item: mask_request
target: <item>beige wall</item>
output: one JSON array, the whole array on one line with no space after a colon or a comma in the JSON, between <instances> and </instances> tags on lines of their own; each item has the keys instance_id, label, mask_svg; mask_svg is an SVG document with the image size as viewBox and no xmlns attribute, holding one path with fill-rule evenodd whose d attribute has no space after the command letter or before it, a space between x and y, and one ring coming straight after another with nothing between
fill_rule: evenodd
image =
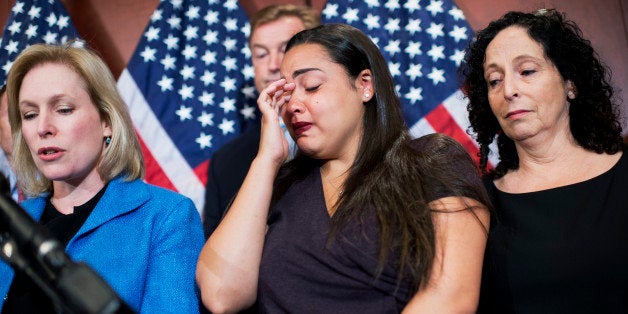
<instances>
[{"instance_id":1,"label":"beige wall","mask_svg":"<svg viewBox=\"0 0 628 314\"><path fill-rule=\"evenodd\" d=\"M618 93L624 101L623 106L624 114L628 113L628 90L624 87L628 77L628 7L624 0L555 0L551 1L531 0L455 0L466 16L472 28L476 30L485 26L492 20L511 10L531 11L541 8L555 8L566 13L569 18L577 22L598 52L613 72L612 84L622 90ZM153 11L157 7L159 0L63 0L81 36L93 47L99 51L110 67L115 76L119 75L129 61ZM250 14L269 4L282 3L309 4L321 11L327 0L239 0L242 7ZM0 25L4 25L12 7L14 0L0 1ZM628 118L624 123L624 133L628 135Z\"/></svg>"}]
</instances>

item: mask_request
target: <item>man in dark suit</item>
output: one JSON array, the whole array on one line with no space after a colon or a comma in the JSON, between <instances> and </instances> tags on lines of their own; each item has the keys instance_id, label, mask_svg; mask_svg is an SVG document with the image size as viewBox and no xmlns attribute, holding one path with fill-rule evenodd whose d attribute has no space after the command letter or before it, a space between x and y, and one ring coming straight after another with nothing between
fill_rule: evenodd
<instances>
[{"instance_id":1,"label":"man in dark suit","mask_svg":"<svg viewBox=\"0 0 628 314\"><path fill-rule=\"evenodd\" d=\"M269 84L280 78L280 67L284 54L286 44L293 35L302 30L312 28L320 25L320 15L309 7L288 5L271 5L261 10L251 18L251 32L249 43L255 75L254 81L258 92L262 90ZM209 166L205 200L203 224L206 238L215 230L233 198L239 189L257 152L260 138L260 126L256 125L214 153Z\"/></svg>"}]
</instances>

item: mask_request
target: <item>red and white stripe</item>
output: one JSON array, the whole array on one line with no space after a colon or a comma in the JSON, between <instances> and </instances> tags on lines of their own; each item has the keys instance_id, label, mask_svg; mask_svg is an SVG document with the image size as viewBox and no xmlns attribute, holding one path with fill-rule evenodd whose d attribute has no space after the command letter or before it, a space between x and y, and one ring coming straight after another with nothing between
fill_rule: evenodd
<instances>
[{"instance_id":1,"label":"red and white stripe","mask_svg":"<svg viewBox=\"0 0 628 314\"><path fill-rule=\"evenodd\" d=\"M204 201L205 184L203 179L206 174L207 162L195 169L190 166L166 132L158 119L154 114L130 73L125 69L118 80L117 85L119 91L128 108L141 143L146 165L146 182L168 188L178 192L192 199L201 217Z\"/></svg>"},{"instance_id":2,"label":"red and white stripe","mask_svg":"<svg viewBox=\"0 0 628 314\"><path fill-rule=\"evenodd\" d=\"M473 138L466 133L470 125L467 109L468 100L459 89L453 94L451 95L433 110L426 115L416 123L410 127L410 133L412 137L417 137L436 132L445 134L455 139L463 145L477 163L479 160L478 156L479 150L478 146ZM498 160L496 156L490 155L489 160L491 166L497 164Z\"/></svg>"}]
</instances>

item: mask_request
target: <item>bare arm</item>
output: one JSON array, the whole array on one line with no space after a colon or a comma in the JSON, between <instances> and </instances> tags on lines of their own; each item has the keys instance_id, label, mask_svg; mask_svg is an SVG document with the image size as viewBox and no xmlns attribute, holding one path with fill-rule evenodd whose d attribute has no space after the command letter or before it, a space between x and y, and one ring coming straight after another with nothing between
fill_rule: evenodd
<instances>
[{"instance_id":1,"label":"bare arm","mask_svg":"<svg viewBox=\"0 0 628 314\"><path fill-rule=\"evenodd\" d=\"M234 312L252 305L256 298L260 263L266 228L266 224L273 187L273 182L278 170L288 154L288 145L279 126L278 111L289 98L284 92L292 87L283 80L278 80L259 94L258 105L262 113L262 132L259 151L234 201L222 221L203 247L198 261L196 277L204 304L212 313Z\"/></svg>"},{"instance_id":2,"label":"bare arm","mask_svg":"<svg viewBox=\"0 0 628 314\"><path fill-rule=\"evenodd\" d=\"M489 213L485 206L473 199L458 197L445 197L430 203L430 207L436 211L432 215L435 229L436 247L436 252L430 279L427 283L423 284L404 309L403 313L475 313L479 297L483 257L487 239L487 230L490 222ZM463 210L471 205L472 209Z\"/></svg>"}]
</instances>

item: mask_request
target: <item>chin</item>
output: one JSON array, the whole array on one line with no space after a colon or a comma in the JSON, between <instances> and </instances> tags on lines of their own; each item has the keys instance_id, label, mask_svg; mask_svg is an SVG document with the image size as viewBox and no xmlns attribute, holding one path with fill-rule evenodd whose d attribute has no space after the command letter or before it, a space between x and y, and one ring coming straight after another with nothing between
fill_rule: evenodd
<instances>
[{"instance_id":1,"label":"chin","mask_svg":"<svg viewBox=\"0 0 628 314\"><path fill-rule=\"evenodd\" d=\"M301 153L309 157L313 158L318 159L317 154L318 150L314 148L310 145L302 145L297 143L298 148Z\"/></svg>"},{"instance_id":2,"label":"chin","mask_svg":"<svg viewBox=\"0 0 628 314\"><path fill-rule=\"evenodd\" d=\"M514 133L512 136L507 134L508 137L515 142L522 142L531 138L534 137L535 133L525 132L516 132L518 133Z\"/></svg>"},{"instance_id":3,"label":"chin","mask_svg":"<svg viewBox=\"0 0 628 314\"><path fill-rule=\"evenodd\" d=\"M44 171L41 171L42 174L47 180L52 181L62 182L70 181L78 177L75 173L69 170L65 169L44 169Z\"/></svg>"},{"instance_id":4,"label":"chin","mask_svg":"<svg viewBox=\"0 0 628 314\"><path fill-rule=\"evenodd\" d=\"M299 151L303 154L307 156L315 158L315 152L314 150L299 146Z\"/></svg>"}]
</instances>

